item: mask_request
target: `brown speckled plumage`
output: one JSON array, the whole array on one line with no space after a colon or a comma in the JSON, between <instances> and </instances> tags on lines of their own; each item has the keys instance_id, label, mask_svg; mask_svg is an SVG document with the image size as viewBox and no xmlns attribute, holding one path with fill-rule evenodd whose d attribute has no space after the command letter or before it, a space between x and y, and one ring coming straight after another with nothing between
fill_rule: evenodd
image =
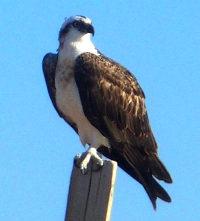
<instances>
[{"instance_id":1,"label":"brown speckled plumage","mask_svg":"<svg viewBox=\"0 0 200 221\"><path fill-rule=\"evenodd\" d=\"M157 196L168 202L172 200L171 199L162 187L154 180L153 176L168 183L172 182L170 175L162 163L158 158L157 153L157 145L152 132L149 122L144 102L145 96L135 77L125 68L114 61L103 56L97 56L90 53L84 53L77 58L75 69L75 77L82 103L84 112L89 120L102 134L108 138L111 144L111 152L109 153L108 149L102 147L97 150L107 157L117 161L120 167L142 184L146 190L155 208L156 204L155 203Z\"/></svg>"},{"instance_id":2,"label":"brown speckled plumage","mask_svg":"<svg viewBox=\"0 0 200 221\"><path fill-rule=\"evenodd\" d=\"M111 146L110 150L103 146L99 147L98 151L107 157L118 162L118 165L131 176L143 185L153 204L155 209L157 196L165 201L170 202L171 200L167 193L157 182L154 178L155 177L168 183L172 182L170 175L165 167L159 159L157 155L157 145L152 132L149 122L144 102L145 96L135 77L125 68L114 61L101 55L97 56L89 52L81 54L77 59L74 69L74 76L79 92L85 116L86 116L90 123L98 129L109 141ZM77 131L76 126L62 115L57 108L55 102L55 74L55 69L48 70L47 59L43 59L43 69L49 93L54 106L62 118L63 118ZM56 65L55 60L52 64Z\"/></svg>"}]
</instances>

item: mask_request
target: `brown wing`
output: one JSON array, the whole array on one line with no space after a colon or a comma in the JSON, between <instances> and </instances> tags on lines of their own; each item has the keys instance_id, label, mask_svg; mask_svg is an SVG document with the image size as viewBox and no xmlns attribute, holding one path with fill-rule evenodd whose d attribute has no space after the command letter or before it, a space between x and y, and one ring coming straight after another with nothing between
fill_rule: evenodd
<instances>
[{"instance_id":1,"label":"brown wing","mask_svg":"<svg viewBox=\"0 0 200 221\"><path fill-rule=\"evenodd\" d=\"M76 125L69 121L69 119L67 119L57 107L56 102L55 96L56 92L55 83L55 73L58 57L58 55L53 53L47 53L44 57L42 63L42 67L45 79L48 92L53 105L60 117L64 119L77 133L77 129Z\"/></svg>"},{"instance_id":2,"label":"brown wing","mask_svg":"<svg viewBox=\"0 0 200 221\"><path fill-rule=\"evenodd\" d=\"M84 112L89 121L106 137L109 139L111 146L111 153L104 147L100 147L98 150L110 159L116 160L121 168L142 184L150 197L154 206L157 196L166 201L170 201L170 198L161 186L153 179L152 175L168 183L172 182L170 175L162 163L157 156L157 145L150 127L144 101L145 96L136 79L128 70L112 60L107 58L102 55L98 56L90 53L84 53L77 58L75 68L75 78L79 91Z\"/></svg>"}]
</instances>

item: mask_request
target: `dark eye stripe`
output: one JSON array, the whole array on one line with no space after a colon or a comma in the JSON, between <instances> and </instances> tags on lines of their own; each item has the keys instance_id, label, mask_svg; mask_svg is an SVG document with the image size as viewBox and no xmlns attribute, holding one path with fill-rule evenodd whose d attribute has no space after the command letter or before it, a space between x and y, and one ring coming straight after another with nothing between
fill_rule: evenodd
<instances>
[{"instance_id":1,"label":"dark eye stripe","mask_svg":"<svg viewBox=\"0 0 200 221\"><path fill-rule=\"evenodd\" d=\"M71 25L71 23L67 24L63 29L60 29L59 35L59 39L64 35L69 32Z\"/></svg>"},{"instance_id":2,"label":"dark eye stripe","mask_svg":"<svg viewBox=\"0 0 200 221\"><path fill-rule=\"evenodd\" d=\"M72 23L74 27L78 27L80 24L80 22L76 21L75 21Z\"/></svg>"}]
</instances>

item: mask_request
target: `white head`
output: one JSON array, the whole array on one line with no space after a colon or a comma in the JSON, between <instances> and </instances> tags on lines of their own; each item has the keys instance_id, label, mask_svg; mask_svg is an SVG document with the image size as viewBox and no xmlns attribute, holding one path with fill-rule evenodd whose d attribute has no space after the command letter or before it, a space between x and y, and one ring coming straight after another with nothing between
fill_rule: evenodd
<instances>
[{"instance_id":1,"label":"white head","mask_svg":"<svg viewBox=\"0 0 200 221\"><path fill-rule=\"evenodd\" d=\"M90 34L94 35L94 27L93 27L90 19L84 16L77 15L69 18L65 20L61 27L59 34L59 49L58 49L60 58L61 57L67 57L73 60L75 59L81 54L85 52L89 52L94 54L99 55L98 51L97 50L91 41L90 36Z\"/></svg>"},{"instance_id":2,"label":"white head","mask_svg":"<svg viewBox=\"0 0 200 221\"><path fill-rule=\"evenodd\" d=\"M70 39L74 41L80 41L83 36L87 35L88 38L90 38L90 34L94 35L94 28L90 19L84 16L76 15L77 16L72 16L65 20L61 27L59 34L59 39L60 43L65 41L65 39L69 39L67 40L70 41Z\"/></svg>"}]
</instances>

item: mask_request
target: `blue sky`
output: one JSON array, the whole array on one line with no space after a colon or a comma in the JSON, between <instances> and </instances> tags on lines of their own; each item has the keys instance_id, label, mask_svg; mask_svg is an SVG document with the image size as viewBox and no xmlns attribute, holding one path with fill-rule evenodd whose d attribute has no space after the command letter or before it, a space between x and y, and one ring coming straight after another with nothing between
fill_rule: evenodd
<instances>
[{"instance_id":1,"label":"blue sky","mask_svg":"<svg viewBox=\"0 0 200 221\"><path fill-rule=\"evenodd\" d=\"M156 213L153 208L143 188L120 169L117 172L111 221L132 220L168 220L179 221L200 220L200 203L199 194L200 178L199 174L200 162L199 146L200 104L200 9L200 2L196 0L188 1L149 1L107 1L103 0L91 1L87 0L59 1L23 1L1 0L0 28L0 72L1 76L0 93L0 141L0 220L4 221L49 220L47 221L63 220L70 176L72 167L73 158L76 154L84 150L79 141L78 137L73 131L57 114L52 105L48 96L41 67L42 58L48 52L56 52L58 45L57 37L61 25L66 17L77 14L88 16L93 22L95 29L95 35L92 39L98 49L107 56L112 58L124 65L136 76L146 95L146 104L150 120L159 148L159 155L171 173L174 182L172 185L162 184L166 189L172 198L172 203L168 204L158 200Z\"/></svg>"}]
</instances>

